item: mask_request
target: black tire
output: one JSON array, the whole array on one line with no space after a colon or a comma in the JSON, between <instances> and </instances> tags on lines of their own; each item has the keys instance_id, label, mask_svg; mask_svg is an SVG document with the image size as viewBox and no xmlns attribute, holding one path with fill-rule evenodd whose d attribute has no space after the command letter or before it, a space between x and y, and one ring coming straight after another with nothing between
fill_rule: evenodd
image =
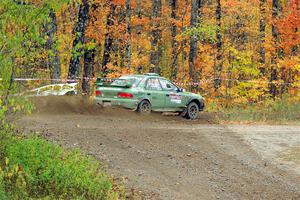
<instances>
[{"instance_id":1,"label":"black tire","mask_svg":"<svg viewBox=\"0 0 300 200\"><path fill-rule=\"evenodd\" d=\"M189 119L193 120L197 119L199 112L199 107L197 103L193 102L192 102L188 104L185 117Z\"/></svg>"},{"instance_id":2,"label":"black tire","mask_svg":"<svg viewBox=\"0 0 300 200\"><path fill-rule=\"evenodd\" d=\"M144 100L139 103L137 111L140 113L145 114L150 114L151 112L151 105L149 101L148 100Z\"/></svg>"}]
</instances>

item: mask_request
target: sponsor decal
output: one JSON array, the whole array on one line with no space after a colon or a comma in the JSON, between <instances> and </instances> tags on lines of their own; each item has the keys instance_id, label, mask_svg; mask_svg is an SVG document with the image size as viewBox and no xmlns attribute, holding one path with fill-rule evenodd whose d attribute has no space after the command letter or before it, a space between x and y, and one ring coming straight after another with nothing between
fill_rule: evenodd
<instances>
[{"instance_id":1,"label":"sponsor decal","mask_svg":"<svg viewBox=\"0 0 300 200\"><path fill-rule=\"evenodd\" d=\"M182 100L182 96L178 94L174 93L170 93L170 102L174 103L181 104Z\"/></svg>"}]
</instances>

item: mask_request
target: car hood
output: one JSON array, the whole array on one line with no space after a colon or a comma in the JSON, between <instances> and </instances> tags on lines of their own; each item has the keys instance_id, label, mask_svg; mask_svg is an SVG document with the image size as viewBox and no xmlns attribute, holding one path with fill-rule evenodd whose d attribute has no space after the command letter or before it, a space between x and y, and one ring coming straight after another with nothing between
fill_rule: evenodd
<instances>
[{"instance_id":1,"label":"car hood","mask_svg":"<svg viewBox=\"0 0 300 200\"><path fill-rule=\"evenodd\" d=\"M201 100L205 99L199 94L197 94L190 92L183 92L182 94L185 96L187 96Z\"/></svg>"}]
</instances>

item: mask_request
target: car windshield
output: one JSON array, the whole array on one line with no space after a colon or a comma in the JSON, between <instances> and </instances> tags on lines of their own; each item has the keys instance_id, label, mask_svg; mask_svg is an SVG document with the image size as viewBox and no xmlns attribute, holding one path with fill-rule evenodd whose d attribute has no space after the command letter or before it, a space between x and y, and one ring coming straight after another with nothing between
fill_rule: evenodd
<instances>
[{"instance_id":1,"label":"car windshield","mask_svg":"<svg viewBox=\"0 0 300 200\"><path fill-rule=\"evenodd\" d=\"M124 76L120 77L120 78L113 81L111 85L123 85L127 83L125 82L130 82L134 88L135 87L136 87L142 79L142 77L125 76Z\"/></svg>"}]
</instances>

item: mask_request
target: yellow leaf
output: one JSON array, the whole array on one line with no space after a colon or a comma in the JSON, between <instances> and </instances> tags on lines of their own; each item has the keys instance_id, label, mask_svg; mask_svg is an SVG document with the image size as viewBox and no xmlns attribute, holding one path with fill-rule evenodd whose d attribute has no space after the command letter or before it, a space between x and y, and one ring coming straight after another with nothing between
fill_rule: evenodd
<instances>
[{"instance_id":1,"label":"yellow leaf","mask_svg":"<svg viewBox=\"0 0 300 200\"><path fill-rule=\"evenodd\" d=\"M17 174L19 170L19 166L17 164L15 167L15 171Z\"/></svg>"},{"instance_id":2,"label":"yellow leaf","mask_svg":"<svg viewBox=\"0 0 300 200\"><path fill-rule=\"evenodd\" d=\"M5 158L5 165L8 165L9 163L9 159L7 158Z\"/></svg>"}]
</instances>

